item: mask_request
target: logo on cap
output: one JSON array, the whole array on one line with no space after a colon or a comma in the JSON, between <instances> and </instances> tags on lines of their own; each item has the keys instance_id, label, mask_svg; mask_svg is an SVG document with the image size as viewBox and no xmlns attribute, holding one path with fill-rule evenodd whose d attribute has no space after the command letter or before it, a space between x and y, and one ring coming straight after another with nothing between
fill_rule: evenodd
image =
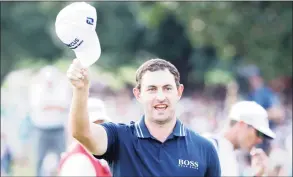
<instances>
[{"instance_id":1,"label":"logo on cap","mask_svg":"<svg viewBox=\"0 0 293 177\"><path fill-rule=\"evenodd\" d=\"M79 47L83 42L83 40L79 40L78 38L75 38L74 41L73 41L69 44L65 44L71 49L75 49Z\"/></svg>"},{"instance_id":2,"label":"logo on cap","mask_svg":"<svg viewBox=\"0 0 293 177\"><path fill-rule=\"evenodd\" d=\"M90 25L93 25L94 21L94 19L89 17L87 17L86 23Z\"/></svg>"}]
</instances>

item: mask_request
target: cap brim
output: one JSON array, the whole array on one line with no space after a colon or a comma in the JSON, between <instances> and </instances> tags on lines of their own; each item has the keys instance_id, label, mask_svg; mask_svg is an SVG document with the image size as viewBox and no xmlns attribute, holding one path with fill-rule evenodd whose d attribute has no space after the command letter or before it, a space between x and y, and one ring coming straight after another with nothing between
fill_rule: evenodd
<instances>
[{"instance_id":1,"label":"cap brim","mask_svg":"<svg viewBox=\"0 0 293 177\"><path fill-rule=\"evenodd\" d=\"M263 128L262 127L258 128L255 128L266 136L266 138L273 139L277 138L276 137L276 135L271 129L267 128Z\"/></svg>"},{"instance_id":2,"label":"cap brim","mask_svg":"<svg viewBox=\"0 0 293 177\"><path fill-rule=\"evenodd\" d=\"M90 31L82 37L83 41L83 42L80 46L72 50L74 51L76 56L84 67L88 67L95 63L99 58L101 54L101 49L99 39L97 33L94 31Z\"/></svg>"}]
</instances>

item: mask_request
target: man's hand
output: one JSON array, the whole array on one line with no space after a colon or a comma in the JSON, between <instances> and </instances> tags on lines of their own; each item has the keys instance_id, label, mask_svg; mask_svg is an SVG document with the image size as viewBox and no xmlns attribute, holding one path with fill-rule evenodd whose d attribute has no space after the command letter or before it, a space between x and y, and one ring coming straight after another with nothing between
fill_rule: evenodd
<instances>
[{"instance_id":1,"label":"man's hand","mask_svg":"<svg viewBox=\"0 0 293 177\"><path fill-rule=\"evenodd\" d=\"M72 63L67 71L67 76L69 79L71 83L74 88L79 89L89 88L89 83L88 70L85 68L83 68L79 60L75 59L74 58L73 63Z\"/></svg>"},{"instance_id":2,"label":"man's hand","mask_svg":"<svg viewBox=\"0 0 293 177\"><path fill-rule=\"evenodd\" d=\"M253 176L261 177L262 176L267 172L268 163L269 161L268 157L262 149L258 148L253 148L250 154L251 156L251 167L253 171Z\"/></svg>"}]
</instances>

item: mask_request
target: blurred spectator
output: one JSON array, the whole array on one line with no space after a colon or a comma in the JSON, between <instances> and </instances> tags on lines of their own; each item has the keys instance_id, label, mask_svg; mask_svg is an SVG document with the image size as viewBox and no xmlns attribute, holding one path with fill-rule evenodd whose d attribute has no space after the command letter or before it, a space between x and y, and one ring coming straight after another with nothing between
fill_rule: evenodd
<instances>
[{"instance_id":1,"label":"blurred spectator","mask_svg":"<svg viewBox=\"0 0 293 177\"><path fill-rule=\"evenodd\" d=\"M20 152L16 152L11 144L11 140L10 142L7 135L7 128L5 128L5 122L2 116L1 117L1 176L9 176L13 175L13 170L12 172L13 164L23 165L27 162L25 158L18 153Z\"/></svg>"},{"instance_id":2,"label":"blurred spectator","mask_svg":"<svg viewBox=\"0 0 293 177\"><path fill-rule=\"evenodd\" d=\"M39 71L39 72L33 79L30 92L31 114L31 121L34 126L36 131L37 165L37 169L36 176L43 176L45 175L42 170L43 161L48 152L52 152L56 153L59 159L60 154L65 150L65 129L64 125L67 119L68 115L68 110L70 102L70 92L68 83L66 79L62 73L56 68L52 66L46 66Z\"/></svg>"},{"instance_id":3,"label":"blurred spectator","mask_svg":"<svg viewBox=\"0 0 293 177\"><path fill-rule=\"evenodd\" d=\"M139 104L134 97L131 89L123 88L118 91L115 94L110 100L108 99L106 103L106 104L111 103L109 104L113 106L111 107L109 107L109 116L115 122L126 123L130 122L131 118L135 117L139 119L143 113L142 110L142 109Z\"/></svg>"},{"instance_id":4,"label":"blurred spectator","mask_svg":"<svg viewBox=\"0 0 293 177\"><path fill-rule=\"evenodd\" d=\"M1 116L1 176L4 176L11 175L11 168L13 156L12 154L10 145L8 144L7 137L4 132L3 129L4 131L3 125L4 127L4 122Z\"/></svg>"},{"instance_id":5,"label":"blurred spectator","mask_svg":"<svg viewBox=\"0 0 293 177\"><path fill-rule=\"evenodd\" d=\"M278 96L269 88L265 85L264 81L261 75L261 73L258 67L254 65L250 65L242 69L241 74L247 78L249 83L250 89L250 91L245 100L254 101L261 105L261 106L267 110L269 116L269 120L270 128L274 129L278 123L280 123L284 118L283 110L282 110ZM262 148L268 153L270 152L270 142L266 140L259 146Z\"/></svg>"},{"instance_id":6,"label":"blurred spectator","mask_svg":"<svg viewBox=\"0 0 293 177\"><path fill-rule=\"evenodd\" d=\"M275 138L275 135L269 127L268 118L267 113L263 107L256 103L251 101L240 101L233 105L230 110L227 119L227 125L223 127L220 133L213 135L209 133L202 135L209 139L214 145L218 152L221 165L221 176L240 176L242 170L237 158L237 154L236 150L241 150L245 152L250 152L252 157L251 164L251 169L253 170L249 176L261 176L266 173L266 169L267 157L265 153L259 149L255 149L254 146L260 143L265 139L271 139ZM253 163L258 159L258 163Z\"/></svg>"},{"instance_id":7,"label":"blurred spectator","mask_svg":"<svg viewBox=\"0 0 293 177\"><path fill-rule=\"evenodd\" d=\"M99 160L93 157L92 154L87 151L80 143L73 139L67 151L68 152L63 153L61 160L59 164L59 168L58 172L59 176L102 176L106 177L107 176L111 176L110 167L109 169L108 163L104 160ZM109 122L110 120L106 113L104 102L101 100L96 98L90 97L88 100L88 109L90 122L97 124L100 124L105 122Z\"/></svg>"}]
</instances>

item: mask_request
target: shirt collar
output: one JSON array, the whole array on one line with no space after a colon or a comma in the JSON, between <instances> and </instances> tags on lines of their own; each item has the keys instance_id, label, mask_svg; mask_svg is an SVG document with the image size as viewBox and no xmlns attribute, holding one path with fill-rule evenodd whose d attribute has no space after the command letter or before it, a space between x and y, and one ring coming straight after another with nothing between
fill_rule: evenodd
<instances>
[{"instance_id":1,"label":"shirt collar","mask_svg":"<svg viewBox=\"0 0 293 177\"><path fill-rule=\"evenodd\" d=\"M152 136L147 128L145 123L144 116L143 116L140 121L135 123L135 132L137 137L142 138L151 138ZM172 134L176 136L182 137L186 136L186 129L182 122L181 121L177 119L176 122L175 128L173 130Z\"/></svg>"}]
</instances>

